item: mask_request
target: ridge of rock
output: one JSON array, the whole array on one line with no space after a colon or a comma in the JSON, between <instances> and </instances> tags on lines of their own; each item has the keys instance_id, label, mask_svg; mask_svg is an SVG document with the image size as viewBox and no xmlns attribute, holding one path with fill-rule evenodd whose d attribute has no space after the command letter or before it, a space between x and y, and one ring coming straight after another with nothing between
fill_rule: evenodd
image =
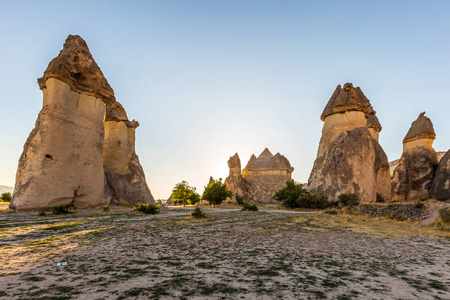
<instances>
[{"instance_id":1,"label":"ridge of rock","mask_svg":"<svg viewBox=\"0 0 450 300\"><path fill-rule=\"evenodd\" d=\"M289 170L291 173L294 169L289 162L285 157L278 153L274 157L272 154L266 147L265 150L256 158L253 154L245 168L247 170L264 170L268 169Z\"/></svg>"},{"instance_id":2,"label":"ridge of rock","mask_svg":"<svg viewBox=\"0 0 450 300\"><path fill-rule=\"evenodd\" d=\"M101 70L93 58L85 41L79 35L69 35L65 42L63 47L58 56L51 61L44 73L44 77L37 79L40 89L46 88L46 80L53 78L57 79L69 85L73 91L90 95L102 99L105 104L109 105L116 101L113 90L104 76Z\"/></svg>"},{"instance_id":3,"label":"ridge of rock","mask_svg":"<svg viewBox=\"0 0 450 300\"><path fill-rule=\"evenodd\" d=\"M424 138L435 139L436 136L433 125L431 121L428 117L425 116L425 112L422 112L418 117L411 125L411 126L404 139L403 138L403 143L405 143L413 140L420 139Z\"/></svg>"}]
</instances>

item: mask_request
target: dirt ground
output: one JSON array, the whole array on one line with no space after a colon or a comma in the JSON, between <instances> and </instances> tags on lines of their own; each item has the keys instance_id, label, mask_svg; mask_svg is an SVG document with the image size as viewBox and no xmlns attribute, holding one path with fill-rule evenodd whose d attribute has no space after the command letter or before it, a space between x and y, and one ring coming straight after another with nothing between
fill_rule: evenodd
<instances>
[{"instance_id":1,"label":"dirt ground","mask_svg":"<svg viewBox=\"0 0 450 300\"><path fill-rule=\"evenodd\" d=\"M450 232L436 229L420 228L414 223L339 214L307 213L276 211L243 212L236 209L204 209L211 218L206 220L193 220L188 218L192 208L163 208L159 215L142 215L125 208L114 208L111 212L85 211L63 216L39 216L35 213L0 213L0 299L265 299L450 299ZM57 266L56 262L68 262L63 266Z\"/></svg>"}]
</instances>

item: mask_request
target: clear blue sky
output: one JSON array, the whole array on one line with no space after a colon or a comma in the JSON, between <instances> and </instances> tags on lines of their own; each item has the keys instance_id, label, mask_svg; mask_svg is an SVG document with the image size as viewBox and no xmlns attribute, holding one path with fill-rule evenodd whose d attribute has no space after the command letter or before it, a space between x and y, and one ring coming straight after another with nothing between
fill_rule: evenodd
<instances>
[{"instance_id":1,"label":"clear blue sky","mask_svg":"<svg viewBox=\"0 0 450 300\"><path fill-rule=\"evenodd\" d=\"M43 74L51 59L58 55L68 34L78 34L86 40L94 57L129 115L141 123L137 131L136 148L155 199L167 197L176 183L184 179L202 191L210 176L225 178L228 174L227 159L237 151L244 167L252 153L258 154L266 147L287 157L295 169L293 176L299 182L307 181L315 158L323 124L319 117L336 86L348 82L361 87L375 109L383 127L379 140L391 161L401 155L403 137L420 112L426 111L434 125L437 136L434 146L436 150L448 150L450 146L450 38L450 1L176 1L0 1L0 97L2 112L1 118L0 185L13 185L19 156L42 105L42 95L35 80Z\"/></svg>"}]
</instances>

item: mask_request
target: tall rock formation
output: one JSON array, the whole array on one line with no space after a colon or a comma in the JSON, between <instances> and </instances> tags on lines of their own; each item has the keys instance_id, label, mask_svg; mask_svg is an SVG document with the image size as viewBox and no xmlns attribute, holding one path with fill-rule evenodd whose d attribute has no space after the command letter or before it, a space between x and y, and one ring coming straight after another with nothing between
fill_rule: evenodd
<instances>
[{"instance_id":1,"label":"tall rock formation","mask_svg":"<svg viewBox=\"0 0 450 300\"><path fill-rule=\"evenodd\" d=\"M241 174L241 164L240 159L237 153L228 160L229 172L229 176L225 180L225 184L228 190L232 191L233 193L232 201L236 199L236 195L243 197L248 196L248 188Z\"/></svg>"},{"instance_id":2,"label":"tall rock formation","mask_svg":"<svg viewBox=\"0 0 450 300\"><path fill-rule=\"evenodd\" d=\"M438 158L436 153L432 146L434 140L436 136L434 130L431 120L425 116L425 111L419 115L419 117L412 123L411 127L403 140L403 153L393 173L391 181L392 187L392 201L414 201L426 199L431 197L430 191L438 164Z\"/></svg>"},{"instance_id":3,"label":"tall rock formation","mask_svg":"<svg viewBox=\"0 0 450 300\"><path fill-rule=\"evenodd\" d=\"M102 154L103 150L105 102L115 102L114 93L93 58L84 40L77 36L69 36L64 45L63 49L57 57L51 61L42 78L38 79L39 86L43 93L43 107L38 116L35 127L28 137L19 161L13 197L10 207L14 210L32 210L50 208L56 205L67 205L72 204L77 207L82 208L108 204L109 199L105 196L104 187L105 183Z\"/></svg>"},{"instance_id":4,"label":"tall rock formation","mask_svg":"<svg viewBox=\"0 0 450 300\"><path fill-rule=\"evenodd\" d=\"M450 151L449 149L442 158L439 163L433 182L431 190L431 194L433 198L444 201L450 200Z\"/></svg>"},{"instance_id":5,"label":"tall rock formation","mask_svg":"<svg viewBox=\"0 0 450 300\"><path fill-rule=\"evenodd\" d=\"M24 150L19 161L13 197L10 208L14 210L34 210L47 209L57 205L73 205L79 208L85 208L106 205L110 202L111 195L106 183L103 164L105 128L104 120L107 107L122 107L116 101L113 91L91 54L87 45L81 37L69 35L62 50L57 57L50 62L42 78L38 79L38 84L43 93L43 106L38 116L35 127L30 134L24 146Z\"/></svg>"},{"instance_id":6,"label":"tall rock formation","mask_svg":"<svg viewBox=\"0 0 450 300\"><path fill-rule=\"evenodd\" d=\"M140 125L136 120L129 121L125 111L120 103L116 102L111 105L106 105L105 128L105 135L103 153L103 161L105 174L107 182L107 187L110 190L113 204L133 206L139 203L155 203L154 199L147 185L143 169L140 164L138 157L135 151L135 129Z\"/></svg>"},{"instance_id":7,"label":"tall rock formation","mask_svg":"<svg viewBox=\"0 0 450 300\"><path fill-rule=\"evenodd\" d=\"M355 193L365 202L374 202L378 199L390 200L390 187L389 164L386 155L378 142L378 135L382 128L368 98L364 94L359 87L355 87L350 83L346 83L344 87L338 86L332 95L321 116L321 120L325 122L322 130L322 134L316 159L308 181L308 189L313 193L324 194L331 200L335 200L340 193Z\"/></svg>"}]
</instances>

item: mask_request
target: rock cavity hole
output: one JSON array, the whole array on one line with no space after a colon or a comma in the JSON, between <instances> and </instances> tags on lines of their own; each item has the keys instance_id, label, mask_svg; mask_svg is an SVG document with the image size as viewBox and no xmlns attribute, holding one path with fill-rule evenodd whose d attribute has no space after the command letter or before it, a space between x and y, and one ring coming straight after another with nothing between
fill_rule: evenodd
<instances>
[{"instance_id":1,"label":"rock cavity hole","mask_svg":"<svg viewBox=\"0 0 450 300\"><path fill-rule=\"evenodd\" d=\"M45 157L46 158L52 160L53 158L50 154L46 154Z\"/></svg>"}]
</instances>

